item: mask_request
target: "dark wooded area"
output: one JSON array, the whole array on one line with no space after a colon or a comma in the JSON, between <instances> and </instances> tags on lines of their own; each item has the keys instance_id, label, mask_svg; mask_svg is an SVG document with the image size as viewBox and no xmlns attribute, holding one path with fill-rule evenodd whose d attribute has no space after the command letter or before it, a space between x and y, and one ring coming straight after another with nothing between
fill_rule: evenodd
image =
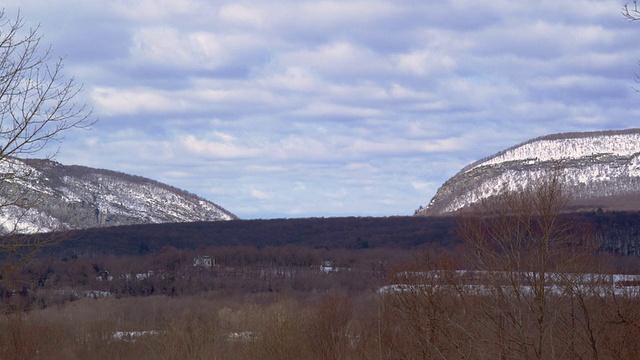
<instances>
[{"instance_id":1,"label":"dark wooded area","mask_svg":"<svg viewBox=\"0 0 640 360\"><path fill-rule=\"evenodd\" d=\"M447 217L346 217L342 218L314 218L259 220L239 220L227 221L142 225L99 228L68 232L68 239L59 246L47 249L44 254L56 254L73 252L85 256L114 254L115 255L140 255L161 250L164 246L172 246L179 249L196 249L200 247L225 246L250 246L258 248L288 245L330 249L341 248L347 249L388 248L410 249L433 243L447 247L453 247L460 242L455 235L456 219Z\"/></svg>"},{"instance_id":2,"label":"dark wooded area","mask_svg":"<svg viewBox=\"0 0 640 360\"><path fill-rule=\"evenodd\" d=\"M461 243L456 234L458 219L453 217L358 217L249 220L139 225L97 228L67 232L64 236L68 239L59 245L45 250L44 255L75 254L79 256L118 255L140 255L161 250L165 245L181 249L194 249L219 246L249 246L258 248L292 245L317 249L366 249L381 248L416 249L428 244L452 249ZM608 253L640 256L640 212L598 212L564 214L585 229L593 233L602 244L601 250Z\"/></svg>"}]
</instances>

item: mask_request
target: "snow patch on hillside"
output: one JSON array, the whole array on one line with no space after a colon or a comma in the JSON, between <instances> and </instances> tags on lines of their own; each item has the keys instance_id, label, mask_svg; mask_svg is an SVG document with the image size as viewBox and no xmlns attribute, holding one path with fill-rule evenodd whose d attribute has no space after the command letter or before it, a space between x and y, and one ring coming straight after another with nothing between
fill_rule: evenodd
<instances>
[{"instance_id":1,"label":"snow patch on hillside","mask_svg":"<svg viewBox=\"0 0 640 360\"><path fill-rule=\"evenodd\" d=\"M567 188L575 199L599 198L640 193L640 129L592 133L557 134L535 139L513 147L463 168L460 172L443 184L426 208L420 207L416 213L421 214L441 214L452 213L482 200L507 191L515 191L525 187L542 176L548 176L550 171L559 172Z\"/></svg>"},{"instance_id":2,"label":"snow patch on hillside","mask_svg":"<svg viewBox=\"0 0 640 360\"><path fill-rule=\"evenodd\" d=\"M640 177L640 155L637 155L631 160L628 168L629 176L636 177Z\"/></svg>"},{"instance_id":3,"label":"snow patch on hillside","mask_svg":"<svg viewBox=\"0 0 640 360\"><path fill-rule=\"evenodd\" d=\"M453 212L480 201L507 191L515 191L524 188L530 183L548 175L548 170L540 169L525 171L510 169L497 176L488 178L481 183L479 187L455 197L446 207L444 212ZM606 164L595 164L585 167L575 167L559 169L560 175L565 181L565 187L570 188L582 185L588 185L595 188L598 184L602 184L601 195L605 196L634 191L633 187L626 188L622 185L615 187L609 184L616 179L620 179L639 176L636 172L632 173L630 167ZM578 192L575 197L582 197Z\"/></svg>"},{"instance_id":4,"label":"snow patch on hillside","mask_svg":"<svg viewBox=\"0 0 640 360\"><path fill-rule=\"evenodd\" d=\"M496 156L478 164L466 170L468 172L481 166L489 166L514 161L525 161L544 162L556 160L575 159L600 155L610 155L622 157L629 157L640 153L640 133L628 134L602 135L594 137L571 138L554 140L540 140L527 143L507 151L500 155Z\"/></svg>"},{"instance_id":5,"label":"snow patch on hillside","mask_svg":"<svg viewBox=\"0 0 640 360\"><path fill-rule=\"evenodd\" d=\"M141 177L105 170L74 166L70 167L44 160L29 160L10 159L0 163L0 204L6 205L0 208L0 231L5 233L14 230L23 233L45 232L62 229L73 229L100 226L153 223L231 220L236 217L215 204L197 196L161 183Z\"/></svg>"}]
</instances>

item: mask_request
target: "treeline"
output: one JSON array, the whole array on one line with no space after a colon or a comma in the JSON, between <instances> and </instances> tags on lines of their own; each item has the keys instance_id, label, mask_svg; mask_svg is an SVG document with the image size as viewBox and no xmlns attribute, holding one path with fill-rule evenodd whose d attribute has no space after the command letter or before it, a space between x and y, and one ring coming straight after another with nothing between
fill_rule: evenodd
<instances>
[{"instance_id":1,"label":"treeline","mask_svg":"<svg viewBox=\"0 0 640 360\"><path fill-rule=\"evenodd\" d=\"M410 249L433 243L453 248L459 242L455 234L456 218L416 217L345 217L341 218L314 218L259 220L239 220L225 221L142 225L96 228L65 233L66 240L58 246L45 250L46 255L67 255L74 254L78 256L123 255L140 255L161 250L165 246L172 246L179 249L218 246L249 246L258 248L291 245L330 249L338 248L351 249L388 248Z\"/></svg>"},{"instance_id":2,"label":"treeline","mask_svg":"<svg viewBox=\"0 0 640 360\"><path fill-rule=\"evenodd\" d=\"M194 250L166 246L158 252L151 252L144 255L110 255L91 257L66 256L61 258L56 256L42 256L4 275L13 281L0 282L0 304L4 310L44 309L53 306L59 306L84 297L102 297L119 298L162 295L173 297L193 296L208 293L242 297L248 294L265 293L282 294L286 293L309 294L337 291L350 294L359 294L377 289L385 284L390 270L414 257L414 252L410 250L384 248L370 249L330 249L286 245L276 247L226 246L201 248Z\"/></svg>"},{"instance_id":3,"label":"treeline","mask_svg":"<svg viewBox=\"0 0 640 360\"><path fill-rule=\"evenodd\" d=\"M139 225L110 227L73 231L57 235L65 238L59 245L45 249L44 255L92 257L106 255L142 255L159 251L167 245L180 249L196 249L204 247L229 246L247 246L259 248L293 245L318 249L370 249L377 248L416 249L430 244L452 249L462 243L457 234L459 219L454 217L358 217L249 220ZM601 251L614 254L640 256L640 213L636 212L596 212L564 214L565 218L575 223L598 238L601 244Z\"/></svg>"},{"instance_id":4,"label":"treeline","mask_svg":"<svg viewBox=\"0 0 640 360\"><path fill-rule=\"evenodd\" d=\"M590 220L595 232L598 241L601 245L600 251L605 253L625 256L640 257L640 214L633 212L598 212L585 215Z\"/></svg>"}]
</instances>

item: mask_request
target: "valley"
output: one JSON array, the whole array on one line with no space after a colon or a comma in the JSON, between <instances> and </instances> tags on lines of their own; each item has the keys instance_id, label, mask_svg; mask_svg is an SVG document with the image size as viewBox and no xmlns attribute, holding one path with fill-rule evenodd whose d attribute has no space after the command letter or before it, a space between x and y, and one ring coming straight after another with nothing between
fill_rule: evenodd
<instances>
[{"instance_id":1,"label":"valley","mask_svg":"<svg viewBox=\"0 0 640 360\"><path fill-rule=\"evenodd\" d=\"M640 333L635 326L640 298L640 212L637 208L634 165L636 131L549 136L525 143L467 167L443 185L430 204L412 216L269 219L242 220L194 196L152 181L93 169L67 167L45 162L58 170L33 177L26 188L37 189L47 205L37 210L65 208L72 213L105 208L88 217L90 224L58 227L57 231L12 233L2 237L6 265L0 287L4 317L0 323L8 331L0 336L0 357L34 358L41 354L54 359L112 358L151 359L161 358L308 359L347 358L466 358L477 352L484 358L550 355L559 348L565 358L618 357L637 353ZM67 206L41 194L64 192ZM46 244L21 253L10 245ZM85 180L70 181L66 172Z\"/></svg>"}]
</instances>

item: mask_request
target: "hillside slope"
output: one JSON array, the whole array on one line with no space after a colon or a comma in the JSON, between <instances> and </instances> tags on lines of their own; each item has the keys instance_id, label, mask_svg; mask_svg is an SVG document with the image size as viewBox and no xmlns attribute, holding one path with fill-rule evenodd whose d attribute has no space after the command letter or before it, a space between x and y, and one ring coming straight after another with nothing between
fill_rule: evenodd
<instances>
[{"instance_id":1,"label":"hillside slope","mask_svg":"<svg viewBox=\"0 0 640 360\"><path fill-rule=\"evenodd\" d=\"M573 199L573 205L576 210L590 210L599 208L609 210L640 210L640 129L628 129L630 130L556 134L533 139L515 146L469 165L444 183L427 206L422 206L416 211L416 215L442 215L454 213L479 201L507 190L515 190L527 185L531 180L539 178L552 171L556 171L561 175Z\"/></svg>"},{"instance_id":2,"label":"hillside slope","mask_svg":"<svg viewBox=\"0 0 640 360\"><path fill-rule=\"evenodd\" d=\"M53 161L29 159L14 159L0 164L0 174L13 174L4 180L0 180L0 204L12 204L0 207L0 225L6 229L16 228L20 232L44 232L60 229L75 229L119 225L226 220L236 219L234 215L214 203L176 188L145 178L107 170L78 166L66 166Z\"/></svg>"}]
</instances>

